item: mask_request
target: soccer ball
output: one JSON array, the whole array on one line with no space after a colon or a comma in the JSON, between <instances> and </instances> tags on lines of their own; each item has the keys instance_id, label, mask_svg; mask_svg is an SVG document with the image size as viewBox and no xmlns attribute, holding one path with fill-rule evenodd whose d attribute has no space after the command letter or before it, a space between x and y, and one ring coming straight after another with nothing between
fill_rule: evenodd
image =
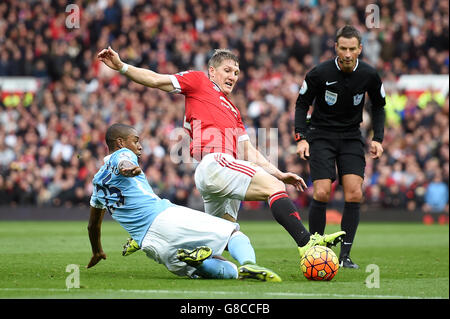
<instances>
[{"instance_id":1,"label":"soccer ball","mask_svg":"<svg viewBox=\"0 0 450 319\"><path fill-rule=\"evenodd\" d=\"M323 246L313 246L305 252L303 257L300 262L301 269L305 277L310 280L321 280L328 281L332 279L336 274L339 268L339 262L337 257L335 253L330 248Z\"/></svg>"}]
</instances>

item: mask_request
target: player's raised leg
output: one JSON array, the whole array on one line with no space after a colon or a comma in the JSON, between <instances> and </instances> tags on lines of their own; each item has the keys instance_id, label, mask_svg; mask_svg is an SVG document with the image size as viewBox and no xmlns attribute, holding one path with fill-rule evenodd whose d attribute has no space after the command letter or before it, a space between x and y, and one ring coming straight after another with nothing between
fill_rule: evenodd
<instances>
[{"instance_id":1,"label":"player's raised leg","mask_svg":"<svg viewBox=\"0 0 450 319\"><path fill-rule=\"evenodd\" d=\"M294 240L298 246L304 246L309 240L310 234L303 224L297 209L287 194L285 184L273 176L264 171L258 171L252 178L245 196L245 200L256 201L267 201L271 210L273 216L278 223L284 227Z\"/></svg>"},{"instance_id":2,"label":"player's raised leg","mask_svg":"<svg viewBox=\"0 0 450 319\"><path fill-rule=\"evenodd\" d=\"M343 231L328 235L323 236L318 234L311 236L310 232L306 229L301 220L298 210L286 192L285 184L273 176L263 171L258 171L253 177L245 197L246 200L267 200L275 220L286 229L299 247L300 258L309 247L316 245L332 246L337 244L346 233Z\"/></svg>"}]
</instances>

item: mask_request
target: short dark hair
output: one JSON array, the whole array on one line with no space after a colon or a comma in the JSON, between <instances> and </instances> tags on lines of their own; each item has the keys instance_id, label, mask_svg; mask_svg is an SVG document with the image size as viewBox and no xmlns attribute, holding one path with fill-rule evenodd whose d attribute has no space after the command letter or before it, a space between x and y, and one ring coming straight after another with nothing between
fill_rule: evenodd
<instances>
[{"instance_id":1,"label":"short dark hair","mask_svg":"<svg viewBox=\"0 0 450 319\"><path fill-rule=\"evenodd\" d=\"M238 57L232 52L230 50L226 49L216 49L211 57L208 62L208 70L211 65L215 68L216 68L225 60L232 60L236 62L237 63L239 63Z\"/></svg>"},{"instance_id":2,"label":"short dark hair","mask_svg":"<svg viewBox=\"0 0 450 319\"><path fill-rule=\"evenodd\" d=\"M361 35L359 31L354 27L350 25L345 25L345 26L340 28L337 32L336 34L336 38L335 42L337 43L340 37L343 37L349 39L354 37L358 40L358 44L361 44Z\"/></svg>"},{"instance_id":3,"label":"short dark hair","mask_svg":"<svg viewBox=\"0 0 450 319\"><path fill-rule=\"evenodd\" d=\"M108 128L105 135L105 140L107 145L110 150L112 150L116 148L116 141L118 137L126 139L132 132L130 131L135 130L132 126L125 124L119 123L115 123L108 127Z\"/></svg>"}]
</instances>

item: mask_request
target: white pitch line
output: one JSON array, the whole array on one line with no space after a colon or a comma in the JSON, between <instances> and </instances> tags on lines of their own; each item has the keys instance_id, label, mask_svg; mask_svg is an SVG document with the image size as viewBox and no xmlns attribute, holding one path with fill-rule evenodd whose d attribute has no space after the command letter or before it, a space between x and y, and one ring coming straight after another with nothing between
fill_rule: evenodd
<instances>
[{"instance_id":1,"label":"white pitch line","mask_svg":"<svg viewBox=\"0 0 450 319\"><path fill-rule=\"evenodd\" d=\"M146 294L190 294L192 293L214 295L227 295L231 294L236 295L250 295L246 292L226 291L207 291L173 290L145 290L121 289L117 290L111 289L81 289L73 288L69 289L59 288L0 288L0 291L24 291L59 292L73 292L77 291L82 292L106 292L110 293L112 292ZM262 294L263 296L272 297L295 297L299 298L304 297L319 297L342 298L352 298L375 299L444 299L440 297L426 297L412 296L390 295L371 295L349 294L343 294L311 293L295 293L273 292L267 292Z\"/></svg>"}]
</instances>

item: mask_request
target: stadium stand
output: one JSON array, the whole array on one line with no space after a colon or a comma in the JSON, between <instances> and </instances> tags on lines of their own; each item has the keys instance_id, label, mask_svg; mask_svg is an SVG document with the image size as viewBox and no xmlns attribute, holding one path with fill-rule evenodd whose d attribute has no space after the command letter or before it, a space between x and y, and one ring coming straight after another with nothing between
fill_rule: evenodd
<instances>
[{"instance_id":1,"label":"stadium stand","mask_svg":"<svg viewBox=\"0 0 450 319\"><path fill-rule=\"evenodd\" d=\"M103 135L108 125L119 121L133 125L140 131L144 150L141 161L154 191L176 203L202 209L202 200L194 186L193 175L194 164L188 160L174 161L172 149L187 136L178 133L182 127L184 102L181 96L162 93L130 82L125 77L106 68L96 59L96 53L109 45L119 52L123 61L166 74L189 69L206 70L206 62L213 48L230 48L239 55L242 74L232 98L240 110L249 132L258 132L258 128L278 128L278 151L275 155L280 169L295 172L309 181L308 166L297 158L292 136L295 101L305 73L317 63L334 56L334 34L337 28L347 23L355 25L363 34L363 58L379 70L387 91L387 116L383 158L377 161L367 158L364 208L399 208L412 211L428 210L426 191L437 175L448 191L449 175L449 114L448 79L446 92L432 89L411 93L396 84L402 75L449 75L449 13L447 0L415 1L377 1L380 11L380 28L367 28L365 22L367 15L365 1L353 0L326 1L218 0L157 1L125 0L73 1L79 12L66 12L66 1L1 1L0 11L0 205L73 206L88 205L92 178L106 154ZM304 193L292 194L300 207L308 207L312 189ZM366 138L370 138L370 115L366 113L362 128ZM339 186L334 185L334 203L338 208L343 196ZM245 209L259 209L263 204L245 202ZM79 19L79 27L68 27L68 18ZM442 210L448 214L448 199Z\"/></svg>"}]
</instances>

